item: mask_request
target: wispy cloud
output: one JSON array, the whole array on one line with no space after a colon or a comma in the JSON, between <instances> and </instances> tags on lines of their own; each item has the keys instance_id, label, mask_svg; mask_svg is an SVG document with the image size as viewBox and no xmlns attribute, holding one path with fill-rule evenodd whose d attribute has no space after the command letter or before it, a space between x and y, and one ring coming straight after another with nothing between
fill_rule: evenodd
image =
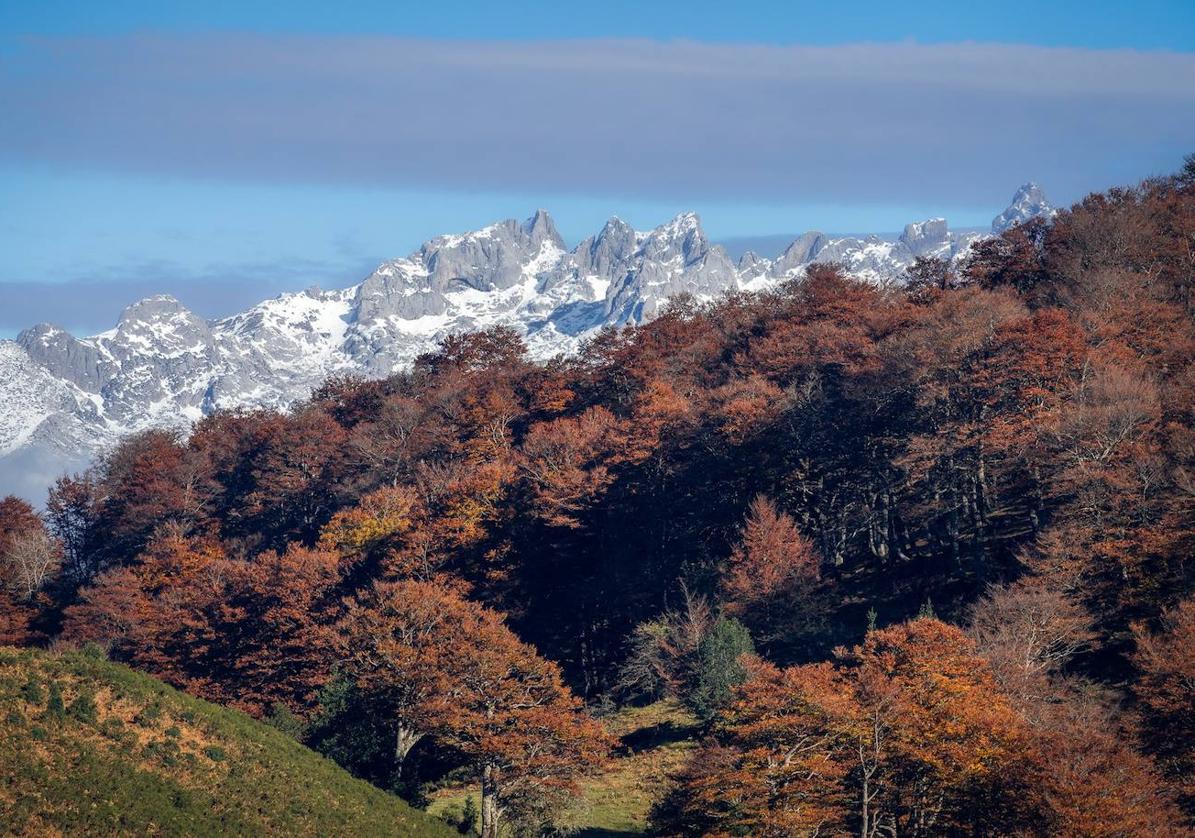
<instances>
[{"instance_id":1,"label":"wispy cloud","mask_svg":"<svg viewBox=\"0 0 1195 838\"><path fill-rule=\"evenodd\" d=\"M1178 153L1195 147L1195 55L1163 52L1104 51L987 44L788 47L637 41L486 42L208 35L35 40L5 57L0 82L0 108L6 115L0 150L5 159L200 177L649 196L695 199L985 202L1028 177L1048 177L1054 192L1068 195L1172 165Z\"/></svg>"}]
</instances>

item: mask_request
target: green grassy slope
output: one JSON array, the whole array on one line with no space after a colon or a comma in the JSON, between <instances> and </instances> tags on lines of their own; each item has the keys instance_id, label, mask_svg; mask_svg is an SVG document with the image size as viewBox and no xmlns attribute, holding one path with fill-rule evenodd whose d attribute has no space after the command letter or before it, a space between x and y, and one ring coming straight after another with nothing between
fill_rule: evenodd
<instances>
[{"instance_id":1,"label":"green grassy slope","mask_svg":"<svg viewBox=\"0 0 1195 838\"><path fill-rule=\"evenodd\" d=\"M0 834L33 835L157 834L172 835L392 835L416 838L457 835L448 826L362 781L278 731L243 714L189 696L122 666L78 652L58 654L0 648Z\"/></svg>"}]
</instances>

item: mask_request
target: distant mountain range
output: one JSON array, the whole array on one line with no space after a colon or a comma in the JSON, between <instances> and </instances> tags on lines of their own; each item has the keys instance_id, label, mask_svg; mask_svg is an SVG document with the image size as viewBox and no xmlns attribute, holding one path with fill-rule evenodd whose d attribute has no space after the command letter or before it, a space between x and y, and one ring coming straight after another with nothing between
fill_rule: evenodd
<instances>
[{"instance_id":1,"label":"distant mountain range","mask_svg":"<svg viewBox=\"0 0 1195 838\"><path fill-rule=\"evenodd\" d=\"M522 223L510 219L467 234L438 236L407 257L384 263L360 283L341 290L286 293L227 318L206 322L169 295L146 298L126 308L114 329L82 339L45 323L23 331L15 341L0 341L0 494L15 492L39 501L53 478L65 470L80 468L126 433L154 426L185 426L220 408L257 406L283 408L304 397L330 374L349 372L381 377L402 368L450 333L508 324L525 336L532 355L540 359L571 352L603 326L637 324L652 319L669 298L686 292L706 301L733 290L761 290L801 274L813 262L839 262L853 275L878 283L898 282L918 255L959 260L981 232L952 233L942 217L909 224L898 237L829 237L818 232L803 233L773 260L749 251L733 262L725 248L710 243L696 215L687 212L650 231L638 231L612 217L598 233L568 250L549 215L541 210ZM1031 218L1055 213L1038 186L1026 183L992 225L993 235Z\"/></svg>"}]
</instances>

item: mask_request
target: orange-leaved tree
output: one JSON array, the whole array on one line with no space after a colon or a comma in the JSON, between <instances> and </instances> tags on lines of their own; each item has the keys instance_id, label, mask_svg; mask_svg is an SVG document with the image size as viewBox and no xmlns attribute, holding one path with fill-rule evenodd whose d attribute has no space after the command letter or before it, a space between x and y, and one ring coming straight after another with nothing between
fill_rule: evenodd
<instances>
[{"instance_id":1,"label":"orange-leaved tree","mask_svg":"<svg viewBox=\"0 0 1195 838\"><path fill-rule=\"evenodd\" d=\"M668 834L746 834L775 837L840 833L848 828L853 803L846 785L849 772L847 745L840 722L851 693L832 666L825 664L780 669L765 662L754 662L750 679L740 688L737 701L724 712L715 729L714 742L704 746L682 771L674 788L656 806L652 819Z\"/></svg>"},{"instance_id":2,"label":"orange-leaved tree","mask_svg":"<svg viewBox=\"0 0 1195 838\"><path fill-rule=\"evenodd\" d=\"M1003 834L1033 820L1039 805L1032 788L1033 766L1026 753L1026 725L997 687L987 667L963 632L929 617L870 633L861 645L840 652L837 664L814 664L782 670L760 665L715 728L714 743L700 750L656 813L657 825L669 834L813 835L849 831L864 837L954 833Z\"/></svg>"},{"instance_id":3,"label":"orange-leaved tree","mask_svg":"<svg viewBox=\"0 0 1195 838\"><path fill-rule=\"evenodd\" d=\"M459 627L465 603L454 589L436 581L407 580L379 582L349 605L340 627L344 671L355 681L374 711L385 715L395 732L395 765L399 773L410 750L439 724L441 703L452 687L451 665L463 639Z\"/></svg>"},{"instance_id":4,"label":"orange-leaved tree","mask_svg":"<svg viewBox=\"0 0 1195 838\"><path fill-rule=\"evenodd\" d=\"M740 543L733 551L722 582L727 612L743 621L765 647L776 646L782 649L809 632L820 616L817 590L821 581L820 557L809 540L802 535L792 517L781 510L766 496L760 495L751 502Z\"/></svg>"},{"instance_id":5,"label":"orange-leaved tree","mask_svg":"<svg viewBox=\"0 0 1195 838\"><path fill-rule=\"evenodd\" d=\"M1032 742L1028 749L1040 767L1038 792L1043 796L1051 834L1097 836L1182 834L1182 818L1162 777L1149 758L1133 749L1115 696L1097 685L1063 673L1069 661L1090 645L1096 635L1091 628L1091 618L1075 600L1073 593L1056 586L1063 575L1028 576L1008 586L993 588L972 610L971 634L981 655L989 662L997 682L1029 725Z\"/></svg>"},{"instance_id":6,"label":"orange-leaved tree","mask_svg":"<svg viewBox=\"0 0 1195 838\"><path fill-rule=\"evenodd\" d=\"M0 644L20 645L33 640L37 634L33 626L41 608L45 589L49 586L62 563L61 544L50 535L42 519L27 502L14 496L9 496L0 501Z\"/></svg>"},{"instance_id":7,"label":"orange-leaved tree","mask_svg":"<svg viewBox=\"0 0 1195 838\"><path fill-rule=\"evenodd\" d=\"M259 715L278 702L300 712L308 708L327 678L334 660L329 627L340 607L334 594L338 580L338 554L293 546L281 553L266 553L248 561L229 558L216 542L169 533L154 540L134 564L110 570L81 592L79 603L67 609L63 637L71 641L96 641L108 645L112 654L195 694Z\"/></svg>"},{"instance_id":8,"label":"orange-leaved tree","mask_svg":"<svg viewBox=\"0 0 1195 838\"><path fill-rule=\"evenodd\" d=\"M531 819L538 825L550 821L561 798L577 794L577 778L601 765L611 744L601 727L584 713L580 703L563 683L558 667L514 636L499 613L464 598L454 584L441 580L379 582L350 607L341 627L346 646L344 665L370 703L387 711L396 727L396 752L400 759L426 734L456 748L476 771L482 787L482 836L493 838L502 819Z\"/></svg>"}]
</instances>

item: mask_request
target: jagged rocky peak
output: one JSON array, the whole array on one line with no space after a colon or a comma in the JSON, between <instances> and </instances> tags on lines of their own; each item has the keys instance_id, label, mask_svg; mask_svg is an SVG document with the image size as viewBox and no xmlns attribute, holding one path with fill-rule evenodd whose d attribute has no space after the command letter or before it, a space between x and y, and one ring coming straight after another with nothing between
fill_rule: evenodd
<instances>
[{"instance_id":1,"label":"jagged rocky peak","mask_svg":"<svg viewBox=\"0 0 1195 838\"><path fill-rule=\"evenodd\" d=\"M522 223L522 230L529 238L532 245L537 246L546 241L552 244L561 250L564 250L564 241L557 229L553 220L548 212L542 208L536 210L533 216Z\"/></svg>"},{"instance_id":2,"label":"jagged rocky peak","mask_svg":"<svg viewBox=\"0 0 1195 838\"><path fill-rule=\"evenodd\" d=\"M626 274L615 280L607 297L607 316L610 323L620 325L644 322L656 316L667 299L681 293L693 294L699 298L711 298L738 286L738 274L725 249L720 246L711 246L695 213L683 213L645 235Z\"/></svg>"},{"instance_id":3,"label":"jagged rocky peak","mask_svg":"<svg viewBox=\"0 0 1195 838\"><path fill-rule=\"evenodd\" d=\"M563 250L564 243L549 213L543 209L538 209L532 216L521 222L514 219L508 219L488 225L478 230L461 234L441 235L425 243L416 255L428 259L435 255L455 251L480 248L491 253L505 248L535 249L546 241Z\"/></svg>"},{"instance_id":4,"label":"jagged rocky peak","mask_svg":"<svg viewBox=\"0 0 1195 838\"><path fill-rule=\"evenodd\" d=\"M740 257L736 266L739 271L750 271L755 269L762 265L770 265L769 261L752 250L746 250Z\"/></svg>"},{"instance_id":5,"label":"jagged rocky peak","mask_svg":"<svg viewBox=\"0 0 1195 838\"><path fill-rule=\"evenodd\" d=\"M108 351L119 357L141 355L147 348L166 354L187 352L192 354L205 351L212 344L212 334L207 322L188 309L178 300L171 295L159 295L143 299L125 308L114 331L98 337Z\"/></svg>"},{"instance_id":6,"label":"jagged rocky peak","mask_svg":"<svg viewBox=\"0 0 1195 838\"><path fill-rule=\"evenodd\" d=\"M1017 225L1038 217L1049 220L1058 212L1049 201L1041 187L1033 182L1028 182L1018 189L1008 207L992 221L992 232L998 235Z\"/></svg>"},{"instance_id":7,"label":"jagged rocky peak","mask_svg":"<svg viewBox=\"0 0 1195 838\"><path fill-rule=\"evenodd\" d=\"M75 339L67 331L53 324L47 323L39 323L20 332L15 341L28 351L40 347L47 347L61 344L66 341Z\"/></svg>"},{"instance_id":8,"label":"jagged rocky peak","mask_svg":"<svg viewBox=\"0 0 1195 838\"><path fill-rule=\"evenodd\" d=\"M578 268L582 274L613 278L614 274L623 270L638 248L639 238L635 230L623 220L615 216L607 221L598 234L583 241L575 250L574 257Z\"/></svg>"},{"instance_id":9,"label":"jagged rocky peak","mask_svg":"<svg viewBox=\"0 0 1195 838\"><path fill-rule=\"evenodd\" d=\"M410 321L445 314L450 306L446 294L469 289L485 292L510 288L524 280L523 269L528 261L548 246L550 250L563 252L563 242L549 214L539 210L524 222L508 219L468 233L441 235L426 242L408 258L385 262L358 286L355 296L355 320L364 325L393 318Z\"/></svg>"},{"instance_id":10,"label":"jagged rocky peak","mask_svg":"<svg viewBox=\"0 0 1195 838\"><path fill-rule=\"evenodd\" d=\"M633 251L637 240L637 233L630 225L618 216L611 216L593 240L597 242L610 243L623 243L625 252L628 256Z\"/></svg>"},{"instance_id":11,"label":"jagged rocky peak","mask_svg":"<svg viewBox=\"0 0 1195 838\"><path fill-rule=\"evenodd\" d=\"M943 218L933 218L920 222L916 222L906 225L899 239L914 255L921 255L928 251L936 249L948 241L949 237L949 231L947 221Z\"/></svg>"},{"instance_id":12,"label":"jagged rocky peak","mask_svg":"<svg viewBox=\"0 0 1195 838\"><path fill-rule=\"evenodd\" d=\"M773 266L773 270L776 275L782 276L803 265L815 259L828 243L828 239L823 233L816 231L808 231L793 241L776 260Z\"/></svg>"},{"instance_id":13,"label":"jagged rocky peak","mask_svg":"<svg viewBox=\"0 0 1195 838\"><path fill-rule=\"evenodd\" d=\"M678 215L668 222L659 226L650 232L644 241L642 247L644 258L665 261L680 258L687 264L702 258L709 252L710 246L701 225L700 220L696 213L686 212Z\"/></svg>"},{"instance_id":14,"label":"jagged rocky peak","mask_svg":"<svg viewBox=\"0 0 1195 838\"><path fill-rule=\"evenodd\" d=\"M163 294L144 298L126 307L119 318L119 324L154 322L168 320L185 319L195 316L175 297Z\"/></svg>"},{"instance_id":15,"label":"jagged rocky peak","mask_svg":"<svg viewBox=\"0 0 1195 838\"><path fill-rule=\"evenodd\" d=\"M736 265L739 278L739 285L743 288L751 288L756 281L768 278L772 268L772 262L751 250L747 250L740 257Z\"/></svg>"},{"instance_id":16,"label":"jagged rocky peak","mask_svg":"<svg viewBox=\"0 0 1195 838\"><path fill-rule=\"evenodd\" d=\"M553 258L563 253L564 243L549 215L540 209L529 219L522 223L509 219L463 235L441 236L424 245L419 254L428 277L427 286L430 291L441 294L467 288L485 292L510 288L526 280L525 268L528 260L547 252Z\"/></svg>"}]
</instances>

